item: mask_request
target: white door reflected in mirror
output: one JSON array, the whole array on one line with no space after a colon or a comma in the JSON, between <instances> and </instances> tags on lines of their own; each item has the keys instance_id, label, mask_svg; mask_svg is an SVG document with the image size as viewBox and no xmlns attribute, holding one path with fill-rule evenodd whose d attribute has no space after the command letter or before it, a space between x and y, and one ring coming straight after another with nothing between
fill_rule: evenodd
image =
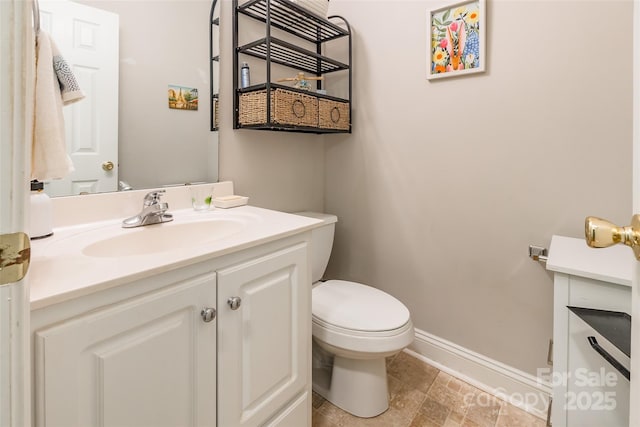
<instances>
[{"instance_id":1,"label":"white door reflected in mirror","mask_svg":"<svg viewBox=\"0 0 640 427\"><path fill-rule=\"evenodd\" d=\"M64 107L65 127L65 135L68 153L76 170L64 179L45 182L46 192L51 196L116 191L118 180L118 166L112 162L112 168L105 168L104 163L109 159L118 159L118 105L119 59L119 18L117 14L66 0L40 0L41 29L51 36L66 61L69 65L86 97L77 103Z\"/></svg>"}]
</instances>

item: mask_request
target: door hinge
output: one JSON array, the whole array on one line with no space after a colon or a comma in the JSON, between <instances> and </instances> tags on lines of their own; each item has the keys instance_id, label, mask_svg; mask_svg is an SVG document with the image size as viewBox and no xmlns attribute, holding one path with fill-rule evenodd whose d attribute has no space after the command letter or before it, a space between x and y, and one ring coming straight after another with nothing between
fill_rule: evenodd
<instances>
[{"instance_id":1,"label":"door hinge","mask_svg":"<svg viewBox=\"0 0 640 427\"><path fill-rule=\"evenodd\" d=\"M28 234L21 232L6 234L0 234L0 286L2 286L22 280L27 273L30 262L30 240Z\"/></svg>"}]
</instances>

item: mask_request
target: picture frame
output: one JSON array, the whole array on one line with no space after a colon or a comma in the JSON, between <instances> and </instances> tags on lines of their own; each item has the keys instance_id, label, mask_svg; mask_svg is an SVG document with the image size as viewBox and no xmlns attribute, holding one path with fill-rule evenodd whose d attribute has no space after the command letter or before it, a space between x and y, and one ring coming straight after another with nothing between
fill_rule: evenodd
<instances>
[{"instance_id":1,"label":"picture frame","mask_svg":"<svg viewBox=\"0 0 640 427\"><path fill-rule=\"evenodd\" d=\"M430 80L484 72L486 64L486 0L467 0L432 9L427 12L427 79Z\"/></svg>"},{"instance_id":2,"label":"picture frame","mask_svg":"<svg viewBox=\"0 0 640 427\"><path fill-rule=\"evenodd\" d=\"M168 107L171 109L175 109L197 111L198 109L198 88L193 88L170 84L168 87Z\"/></svg>"}]
</instances>

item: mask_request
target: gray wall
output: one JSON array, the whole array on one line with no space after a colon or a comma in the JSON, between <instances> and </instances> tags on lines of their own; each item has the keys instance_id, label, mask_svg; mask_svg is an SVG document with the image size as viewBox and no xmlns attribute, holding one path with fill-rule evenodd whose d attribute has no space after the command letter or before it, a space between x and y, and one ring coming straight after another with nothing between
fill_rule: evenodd
<instances>
[{"instance_id":1,"label":"gray wall","mask_svg":"<svg viewBox=\"0 0 640 427\"><path fill-rule=\"evenodd\" d=\"M527 258L528 244L548 245L553 234L581 237L584 217L595 214L625 225L631 213L631 1L490 1L487 6L487 73L429 82L425 78L427 9L442 5L423 1L379 1L331 0L329 12L346 16L354 30L354 134L324 136L231 130L231 1L223 0L220 178L234 180L237 193L250 196L253 205L289 211L322 209L340 216L328 276L364 282L393 294L409 307L417 328L530 373L546 365L547 341L552 335L552 278L543 266Z\"/></svg>"},{"instance_id":2,"label":"gray wall","mask_svg":"<svg viewBox=\"0 0 640 427\"><path fill-rule=\"evenodd\" d=\"M425 79L426 11L441 4L418 1L369 1L331 0L329 11L347 17L355 30L355 133L337 141L327 139L325 158L325 210L338 215L339 221L328 276L365 282L393 294L408 305L417 328L530 373L546 365L547 341L552 335L552 276L539 264L528 259L528 244L548 245L553 234L582 237L584 216L597 215L625 225L631 216L632 1L489 1L487 7L487 73L429 82Z\"/></svg>"},{"instance_id":3,"label":"gray wall","mask_svg":"<svg viewBox=\"0 0 640 427\"><path fill-rule=\"evenodd\" d=\"M321 211L323 207L324 169L324 139L323 135L248 130L242 129L233 131L232 62L231 0L222 0L221 53L221 66L220 118L221 122L219 160L220 180L233 180L236 194L249 196L251 205L291 212L305 210ZM252 83L259 83L260 76L256 69L257 63L252 63Z\"/></svg>"}]
</instances>

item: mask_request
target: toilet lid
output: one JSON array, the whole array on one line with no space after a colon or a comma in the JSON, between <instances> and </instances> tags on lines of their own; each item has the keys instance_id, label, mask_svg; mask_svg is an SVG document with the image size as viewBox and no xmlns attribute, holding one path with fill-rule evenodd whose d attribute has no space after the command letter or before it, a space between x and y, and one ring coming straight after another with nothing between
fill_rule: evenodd
<instances>
[{"instance_id":1,"label":"toilet lid","mask_svg":"<svg viewBox=\"0 0 640 427\"><path fill-rule=\"evenodd\" d=\"M314 286L312 292L312 307L313 317L328 324L347 329L370 332L394 330L400 328L410 320L409 310L398 300L392 296L378 289L358 283L338 280L331 280Z\"/></svg>"}]
</instances>

